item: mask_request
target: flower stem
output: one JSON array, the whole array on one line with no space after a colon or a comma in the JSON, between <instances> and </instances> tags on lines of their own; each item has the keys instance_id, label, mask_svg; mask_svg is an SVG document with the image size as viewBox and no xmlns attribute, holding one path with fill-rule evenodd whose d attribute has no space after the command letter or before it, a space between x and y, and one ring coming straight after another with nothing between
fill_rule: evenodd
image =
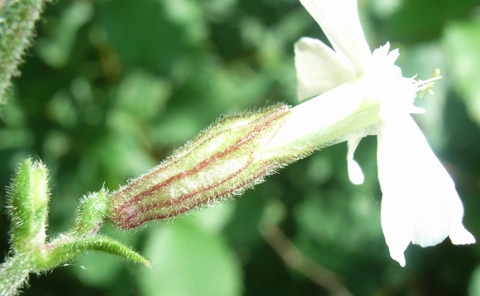
<instances>
[{"instance_id":1,"label":"flower stem","mask_svg":"<svg viewBox=\"0 0 480 296\"><path fill-rule=\"evenodd\" d=\"M34 35L34 29L35 23L39 18L44 6L45 0L5 0L0 8L0 103L3 101L2 98L6 89L10 84L11 77L18 74L18 66L22 60L22 56L26 48L31 45L31 40Z\"/></svg>"},{"instance_id":2,"label":"flower stem","mask_svg":"<svg viewBox=\"0 0 480 296\"><path fill-rule=\"evenodd\" d=\"M17 295L18 291L23 285L27 283L28 274L33 268L32 262L28 260L27 256L17 254L12 257L8 257L6 261L0 265L0 296L4 296Z\"/></svg>"}]
</instances>

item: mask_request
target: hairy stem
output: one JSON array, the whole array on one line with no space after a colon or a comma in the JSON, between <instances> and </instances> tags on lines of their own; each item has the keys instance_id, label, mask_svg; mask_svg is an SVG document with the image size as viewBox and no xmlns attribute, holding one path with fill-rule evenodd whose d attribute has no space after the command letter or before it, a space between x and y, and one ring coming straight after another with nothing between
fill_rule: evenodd
<instances>
[{"instance_id":1,"label":"hairy stem","mask_svg":"<svg viewBox=\"0 0 480 296\"><path fill-rule=\"evenodd\" d=\"M10 84L11 77L19 74L18 70L18 66L22 60L22 56L26 48L31 45L31 41L34 34L35 23L39 18L44 6L45 0L7 0L0 4L0 14L0 103L3 102L3 96L6 89Z\"/></svg>"},{"instance_id":2,"label":"hairy stem","mask_svg":"<svg viewBox=\"0 0 480 296\"><path fill-rule=\"evenodd\" d=\"M7 258L5 262L0 265L0 296L17 295L19 290L23 285L27 283L29 273L33 268L32 262L25 256L20 254L16 254L15 256Z\"/></svg>"}]
</instances>

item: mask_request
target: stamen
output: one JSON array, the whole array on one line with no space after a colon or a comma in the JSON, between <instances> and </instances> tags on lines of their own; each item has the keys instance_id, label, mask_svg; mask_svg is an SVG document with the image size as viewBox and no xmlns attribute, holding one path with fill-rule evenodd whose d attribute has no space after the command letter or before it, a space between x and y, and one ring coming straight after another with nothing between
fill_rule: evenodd
<instances>
[{"instance_id":1,"label":"stamen","mask_svg":"<svg viewBox=\"0 0 480 296\"><path fill-rule=\"evenodd\" d=\"M440 76L440 70L435 68L434 72L430 78L424 81L420 80L416 81L415 84L417 86L418 90L422 90L418 96L420 98L422 98L427 92L432 95L433 95L433 91L435 81L439 80L443 77Z\"/></svg>"}]
</instances>

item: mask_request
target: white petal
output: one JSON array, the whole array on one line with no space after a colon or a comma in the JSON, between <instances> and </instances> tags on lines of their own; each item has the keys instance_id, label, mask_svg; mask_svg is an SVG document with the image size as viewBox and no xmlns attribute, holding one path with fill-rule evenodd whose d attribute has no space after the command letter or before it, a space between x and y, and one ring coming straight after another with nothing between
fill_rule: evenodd
<instances>
[{"instance_id":1,"label":"white petal","mask_svg":"<svg viewBox=\"0 0 480 296\"><path fill-rule=\"evenodd\" d=\"M297 74L298 88L298 99L302 101L319 95L350 80L355 78L355 74L351 62L345 56L337 53L320 41L315 39L304 37L299 40L295 45L295 63Z\"/></svg>"},{"instance_id":2,"label":"white petal","mask_svg":"<svg viewBox=\"0 0 480 296\"><path fill-rule=\"evenodd\" d=\"M398 261L402 267L405 266L405 261L404 252L410 243L413 230L413 218L410 211L410 205L407 201L402 200L402 196L398 196L394 194L386 194L384 193L382 198L381 209L381 223L387 245L389 248L392 259Z\"/></svg>"},{"instance_id":3,"label":"white petal","mask_svg":"<svg viewBox=\"0 0 480 296\"><path fill-rule=\"evenodd\" d=\"M475 243L475 239L464 227L462 223L463 215L463 206L451 178L431 149L422 133L408 113L400 113L394 117L382 119L381 129L378 134L378 175L383 194L382 205L382 226L386 240L393 258L398 260L410 241L423 247L436 245L441 242L449 235L454 243L463 244Z\"/></svg>"},{"instance_id":4,"label":"white petal","mask_svg":"<svg viewBox=\"0 0 480 296\"><path fill-rule=\"evenodd\" d=\"M357 9L357 0L301 0L302 4L321 27L336 51L342 53L350 59L354 66L355 73L360 76L371 54L370 50L365 38L359 19Z\"/></svg>"},{"instance_id":5,"label":"white petal","mask_svg":"<svg viewBox=\"0 0 480 296\"><path fill-rule=\"evenodd\" d=\"M450 230L450 234L449 235L451 240L453 244L458 245L474 244L476 241L474 236L469 232L465 228L462 223L462 225L457 225L457 228L454 228Z\"/></svg>"},{"instance_id":6,"label":"white petal","mask_svg":"<svg viewBox=\"0 0 480 296\"><path fill-rule=\"evenodd\" d=\"M331 127L343 121L357 111L362 103L365 94L360 86L355 83L346 83L325 93L300 104L291 109L291 115L278 131L268 144L263 148L262 152L268 154L266 150L287 149L293 149L296 141L307 141L307 143L299 144L302 147L315 144L320 139L320 146L325 144L332 145L346 140L344 131L338 132Z\"/></svg>"},{"instance_id":7,"label":"white petal","mask_svg":"<svg viewBox=\"0 0 480 296\"><path fill-rule=\"evenodd\" d=\"M363 137L355 137L348 140L348 146L347 161L349 178L352 183L356 185L358 185L363 184L364 180L364 175L361 168L358 163L354 160L354 153L360 141Z\"/></svg>"}]
</instances>

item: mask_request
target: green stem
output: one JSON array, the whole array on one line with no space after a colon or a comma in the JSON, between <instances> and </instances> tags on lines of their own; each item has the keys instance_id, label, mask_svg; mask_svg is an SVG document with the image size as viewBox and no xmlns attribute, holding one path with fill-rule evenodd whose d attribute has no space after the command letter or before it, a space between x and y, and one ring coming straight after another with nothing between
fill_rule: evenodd
<instances>
[{"instance_id":1,"label":"green stem","mask_svg":"<svg viewBox=\"0 0 480 296\"><path fill-rule=\"evenodd\" d=\"M49 200L48 169L39 161L34 161L27 159L19 167L16 174L11 183L6 207L12 224L10 233L11 237L11 255L0 267L0 296L19 294L18 290L27 283L29 273L40 273L49 271L57 266L75 259L82 254L91 251L99 251L109 253L150 267L150 262L127 246L115 240L97 234L103 223L108 211L108 199L106 191L102 189L83 198L78 208L73 229L60 235L54 240L47 240L45 233Z\"/></svg>"},{"instance_id":2,"label":"green stem","mask_svg":"<svg viewBox=\"0 0 480 296\"><path fill-rule=\"evenodd\" d=\"M29 261L27 256L20 254L16 254L15 256L7 258L5 262L0 265L0 296L4 296L17 295L19 290L27 283L28 276L30 271L34 269L33 264L30 260Z\"/></svg>"},{"instance_id":3,"label":"green stem","mask_svg":"<svg viewBox=\"0 0 480 296\"><path fill-rule=\"evenodd\" d=\"M5 4L0 9L0 102L3 102L2 98L6 88L10 85L11 76L18 75L18 66L22 60L22 56L26 48L31 45L31 41L34 34L35 23L39 18L44 6L45 0L7 0Z\"/></svg>"},{"instance_id":4,"label":"green stem","mask_svg":"<svg viewBox=\"0 0 480 296\"><path fill-rule=\"evenodd\" d=\"M91 237L79 237L71 233L58 236L60 237L47 245L38 246L26 252L18 253L11 257L8 257L6 261L0 265L0 296L4 296L17 295L22 287L27 283L29 273L44 273L64 263L72 261L81 255L90 251L98 251L112 254L143 265L150 267L150 262L129 247L113 239L99 235Z\"/></svg>"}]
</instances>

